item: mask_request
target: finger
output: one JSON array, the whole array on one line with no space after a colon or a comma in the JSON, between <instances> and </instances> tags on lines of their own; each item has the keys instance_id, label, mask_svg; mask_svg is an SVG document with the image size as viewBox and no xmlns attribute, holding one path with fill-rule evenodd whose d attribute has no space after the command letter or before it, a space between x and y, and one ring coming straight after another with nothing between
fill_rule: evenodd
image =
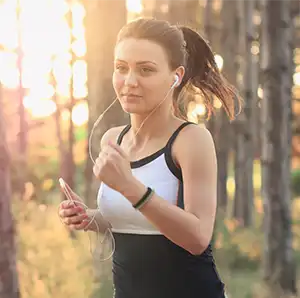
<instances>
[{"instance_id":1,"label":"finger","mask_svg":"<svg viewBox=\"0 0 300 298\"><path fill-rule=\"evenodd\" d=\"M99 173L100 165L99 167L99 162L95 163L95 165L93 167L93 172L96 177L98 177Z\"/></svg>"},{"instance_id":2,"label":"finger","mask_svg":"<svg viewBox=\"0 0 300 298\"><path fill-rule=\"evenodd\" d=\"M124 150L118 145L113 143L114 142L109 141L108 144L111 148L121 156L126 159L128 159L128 157Z\"/></svg>"},{"instance_id":3,"label":"finger","mask_svg":"<svg viewBox=\"0 0 300 298\"><path fill-rule=\"evenodd\" d=\"M88 215L86 214L80 214L82 215L77 215L70 217L68 217L64 218L64 220L65 224L70 225L72 225L81 224L83 220L84 220L88 219Z\"/></svg>"},{"instance_id":4,"label":"finger","mask_svg":"<svg viewBox=\"0 0 300 298\"><path fill-rule=\"evenodd\" d=\"M105 146L99 154L99 156L103 156L104 154L104 157L113 158L113 159L115 158L119 158L120 156L123 157L122 154L119 153L115 148L108 145L106 146Z\"/></svg>"},{"instance_id":5,"label":"finger","mask_svg":"<svg viewBox=\"0 0 300 298\"><path fill-rule=\"evenodd\" d=\"M100 163L101 164L109 157L110 153L107 147L107 146L102 150L101 150L99 154L97 160L96 158L96 163Z\"/></svg>"},{"instance_id":6,"label":"finger","mask_svg":"<svg viewBox=\"0 0 300 298\"><path fill-rule=\"evenodd\" d=\"M73 205L72 201L68 200L63 200L65 201L62 201L60 205L60 209L66 209L74 207L74 203Z\"/></svg>"},{"instance_id":7,"label":"finger","mask_svg":"<svg viewBox=\"0 0 300 298\"><path fill-rule=\"evenodd\" d=\"M85 210L85 204L80 201L75 201L68 199L66 200L61 202L60 206L59 207L60 211L62 209L69 209L73 208L78 207L84 210Z\"/></svg>"},{"instance_id":8,"label":"finger","mask_svg":"<svg viewBox=\"0 0 300 298\"><path fill-rule=\"evenodd\" d=\"M70 228L73 230L82 230L86 228L88 226L89 222L90 221L83 220L85 221L80 222L82 223L70 225Z\"/></svg>"},{"instance_id":9,"label":"finger","mask_svg":"<svg viewBox=\"0 0 300 298\"><path fill-rule=\"evenodd\" d=\"M105 145L105 147L104 145L102 149L99 153L99 157L104 156L108 154L109 154L109 152L111 148L107 145Z\"/></svg>"},{"instance_id":10,"label":"finger","mask_svg":"<svg viewBox=\"0 0 300 298\"><path fill-rule=\"evenodd\" d=\"M73 216L79 214L85 213L85 209L84 209L81 207L74 207L72 208L60 209L59 214L59 216L63 218Z\"/></svg>"}]
</instances>

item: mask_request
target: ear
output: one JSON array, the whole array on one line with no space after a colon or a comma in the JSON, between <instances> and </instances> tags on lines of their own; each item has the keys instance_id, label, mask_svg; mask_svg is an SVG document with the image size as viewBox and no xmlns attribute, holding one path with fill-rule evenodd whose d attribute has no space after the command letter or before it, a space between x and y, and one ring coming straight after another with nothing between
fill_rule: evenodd
<instances>
[{"instance_id":1,"label":"ear","mask_svg":"<svg viewBox=\"0 0 300 298\"><path fill-rule=\"evenodd\" d=\"M178 67L174 72L174 76L178 76L178 82L177 82L175 87L178 87L181 83L185 73L185 68L182 66Z\"/></svg>"}]
</instances>

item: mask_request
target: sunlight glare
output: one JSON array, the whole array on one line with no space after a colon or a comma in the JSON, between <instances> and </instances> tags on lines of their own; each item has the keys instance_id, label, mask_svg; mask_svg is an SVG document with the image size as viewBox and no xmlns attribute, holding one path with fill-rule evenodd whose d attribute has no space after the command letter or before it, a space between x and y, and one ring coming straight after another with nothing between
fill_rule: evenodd
<instances>
[{"instance_id":1,"label":"sunlight glare","mask_svg":"<svg viewBox=\"0 0 300 298\"><path fill-rule=\"evenodd\" d=\"M87 96L88 91L86 85L78 86L79 85L74 85L73 91L73 95L75 99L79 99L84 98Z\"/></svg>"},{"instance_id":2,"label":"sunlight glare","mask_svg":"<svg viewBox=\"0 0 300 298\"><path fill-rule=\"evenodd\" d=\"M75 105L72 111L72 122L77 126L81 126L87 123L89 115L87 102L82 102Z\"/></svg>"},{"instance_id":3,"label":"sunlight glare","mask_svg":"<svg viewBox=\"0 0 300 298\"><path fill-rule=\"evenodd\" d=\"M15 49L16 49L18 44L17 25L17 17L15 13L16 5L16 0L14 1L4 1L0 3L0 44L5 46L5 48L10 50ZM8 32L7 28L11 28Z\"/></svg>"},{"instance_id":4,"label":"sunlight glare","mask_svg":"<svg viewBox=\"0 0 300 298\"><path fill-rule=\"evenodd\" d=\"M197 116L195 115L199 115L201 116L205 115L206 111L205 105L203 104L196 104L196 106L192 113L192 115Z\"/></svg>"},{"instance_id":5,"label":"sunlight glare","mask_svg":"<svg viewBox=\"0 0 300 298\"><path fill-rule=\"evenodd\" d=\"M49 73L51 70L51 61L45 57L39 56L30 55L26 55L23 60L22 67L22 77L23 87L31 89L31 88L35 88L37 85L40 86L42 81L43 83L48 80Z\"/></svg>"},{"instance_id":6,"label":"sunlight glare","mask_svg":"<svg viewBox=\"0 0 300 298\"><path fill-rule=\"evenodd\" d=\"M84 57L86 53L86 45L84 40L82 39L78 39L80 40L75 40L72 44L72 50L77 57L80 58Z\"/></svg>"},{"instance_id":7,"label":"sunlight glare","mask_svg":"<svg viewBox=\"0 0 300 298\"><path fill-rule=\"evenodd\" d=\"M23 104L26 109L32 110L37 105L39 105L39 102L44 100L45 99L51 99L54 94L54 90L53 86L44 82L39 85L36 85L34 89L30 89L30 93L25 96L24 95Z\"/></svg>"},{"instance_id":8,"label":"sunlight glare","mask_svg":"<svg viewBox=\"0 0 300 298\"><path fill-rule=\"evenodd\" d=\"M77 2L73 2L75 3L72 3L72 7L71 7L73 22L79 24L77 23L82 23L85 17L85 11L84 7L81 3Z\"/></svg>"},{"instance_id":9,"label":"sunlight glare","mask_svg":"<svg viewBox=\"0 0 300 298\"><path fill-rule=\"evenodd\" d=\"M29 111L33 117L38 118L42 118L51 116L56 110L56 105L52 100L48 99L44 99L42 100L38 99L35 103L29 110Z\"/></svg>"},{"instance_id":10,"label":"sunlight glare","mask_svg":"<svg viewBox=\"0 0 300 298\"><path fill-rule=\"evenodd\" d=\"M19 73L17 67L17 55L14 53L12 53L4 51L0 51L0 82L6 87L13 89L18 87L19 83Z\"/></svg>"},{"instance_id":11,"label":"sunlight glare","mask_svg":"<svg viewBox=\"0 0 300 298\"><path fill-rule=\"evenodd\" d=\"M198 123L199 119L199 116L204 116L206 112L206 108L204 104L200 103L198 103L192 102L189 108L188 117L189 121L191 121L197 123Z\"/></svg>"},{"instance_id":12,"label":"sunlight glare","mask_svg":"<svg viewBox=\"0 0 300 298\"><path fill-rule=\"evenodd\" d=\"M224 64L223 58L219 55L218 54L214 56L216 63L220 71L222 71L223 67L223 62Z\"/></svg>"},{"instance_id":13,"label":"sunlight glare","mask_svg":"<svg viewBox=\"0 0 300 298\"><path fill-rule=\"evenodd\" d=\"M293 81L295 85L300 86L300 72L296 72L293 76Z\"/></svg>"},{"instance_id":14,"label":"sunlight glare","mask_svg":"<svg viewBox=\"0 0 300 298\"><path fill-rule=\"evenodd\" d=\"M260 53L260 49L259 44L258 42L253 42L251 47L251 51L252 55L258 55Z\"/></svg>"},{"instance_id":15,"label":"sunlight glare","mask_svg":"<svg viewBox=\"0 0 300 298\"><path fill-rule=\"evenodd\" d=\"M87 94L87 69L85 60L76 60L84 57L86 53L85 30L84 25L85 11L84 7L80 2L74 1L68 3L64 0L24 0L20 1L20 16L18 20L17 8L18 0L0 0L0 81L5 88L16 89L19 85L19 73L17 65L18 56L16 50L18 46L18 21L20 22L23 57L22 62L22 82L27 91L23 101L24 105L33 117L47 117L56 111L56 104L50 100L56 91L59 98L65 102L69 100L71 76L73 68L73 93L75 98L85 98ZM72 28L69 28L67 17L70 10L72 14ZM73 60L74 66L70 65L72 59L71 50L74 54Z\"/></svg>"},{"instance_id":16,"label":"sunlight glare","mask_svg":"<svg viewBox=\"0 0 300 298\"><path fill-rule=\"evenodd\" d=\"M257 96L261 99L263 99L263 90L261 86L259 86L257 92Z\"/></svg>"},{"instance_id":17,"label":"sunlight glare","mask_svg":"<svg viewBox=\"0 0 300 298\"><path fill-rule=\"evenodd\" d=\"M126 5L128 11L133 13L137 13L138 14L142 12L143 8L141 1L142 0L127 0Z\"/></svg>"},{"instance_id":18,"label":"sunlight glare","mask_svg":"<svg viewBox=\"0 0 300 298\"><path fill-rule=\"evenodd\" d=\"M85 83L87 82L87 64L82 60L78 60L74 63L73 68L73 73L74 79L73 77L74 83L75 85Z\"/></svg>"}]
</instances>

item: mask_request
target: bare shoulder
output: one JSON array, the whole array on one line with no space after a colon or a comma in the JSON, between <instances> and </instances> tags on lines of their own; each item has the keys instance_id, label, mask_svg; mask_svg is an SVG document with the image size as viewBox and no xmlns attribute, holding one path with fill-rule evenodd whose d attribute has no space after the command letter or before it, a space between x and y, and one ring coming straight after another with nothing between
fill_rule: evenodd
<instances>
[{"instance_id":1,"label":"bare shoulder","mask_svg":"<svg viewBox=\"0 0 300 298\"><path fill-rule=\"evenodd\" d=\"M214 159L215 159L215 147L213 138L209 130L203 125L188 125L181 131L174 143L173 151L175 160L178 165L181 166L181 161L189 159L195 162L197 160Z\"/></svg>"},{"instance_id":2,"label":"bare shoulder","mask_svg":"<svg viewBox=\"0 0 300 298\"><path fill-rule=\"evenodd\" d=\"M203 125L189 125L184 129L183 130L181 134L180 134L178 139L180 143L189 144L196 146L200 146L201 144L201 147L205 146L210 146L214 144L212 136L209 130Z\"/></svg>"},{"instance_id":3,"label":"bare shoulder","mask_svg":"<svg viewBox=\"0 0 300 298\"><path fill-rule=\"evenodd\" d=\"M103 135L101 141L101 148L106 145L108 144L109 140L116 142L118 137L122 131L126 126L127 125L125 125L121 126L113 127L107 130Z\"/></svg>"}]
</instances>

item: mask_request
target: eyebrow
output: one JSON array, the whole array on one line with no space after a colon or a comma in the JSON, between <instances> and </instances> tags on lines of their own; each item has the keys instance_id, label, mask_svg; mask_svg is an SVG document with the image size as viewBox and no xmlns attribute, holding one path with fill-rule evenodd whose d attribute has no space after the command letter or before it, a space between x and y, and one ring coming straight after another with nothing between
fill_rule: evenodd
<instances>
[{"instance_id":1,"label":"eyebrow","mask_svg":"<svg viewBox=\"0 0 300 298\"><path fill-rule=\"evenodd\" d=\"M144 60L142 61L137 61L136 64L139 65L148 63L152 64L157 65L155 62L151 61ZM128 63L124 60L120 59L116 59L117 62Z\"/></svg>"}]
</instances>

